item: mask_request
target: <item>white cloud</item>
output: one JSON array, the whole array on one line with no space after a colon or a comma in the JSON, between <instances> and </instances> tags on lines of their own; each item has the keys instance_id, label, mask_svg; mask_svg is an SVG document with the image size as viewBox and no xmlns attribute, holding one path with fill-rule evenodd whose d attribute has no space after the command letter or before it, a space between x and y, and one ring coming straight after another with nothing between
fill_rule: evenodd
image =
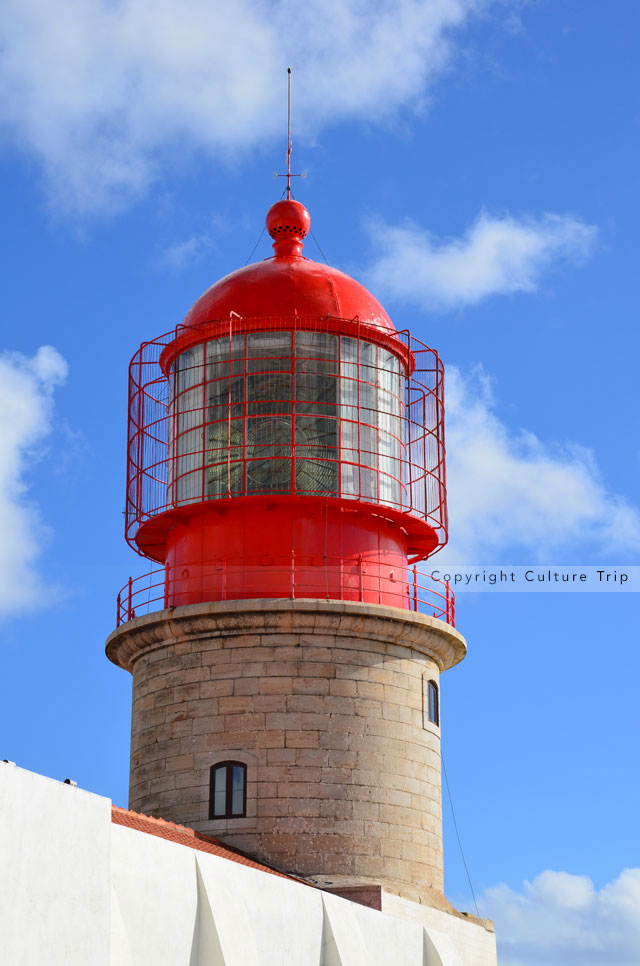
<instances>
[{"instance_id":1,"label":"white cloud","mask_svg":"<svg viewBox=\"0 0 640 966\"><path fill-rule=\"evenodd\" d=\"M454 33L473 13L489 6L494 0L273 0L237 0L232 4L220 0L60 0L54 6L46 0L5 0L0 31L2 104L0 118L20 145L40 158L55 202L83 211L105 208L142 193L160 172L163 152L171 150L174 162L198 148L228 159L277 135L284 142L286 65L295 68L294 124L298 134L314 135L323 125L345 118L383 119L401 105L420 106L428 94L430 83L452 59Z\"/></svg>"},{"instance_id":2,"label":"white cloud","mask_svg":"<svg viewBox=\"0 0 640 966\"><path fill-rule=\"evenodd\" d=\"M379 254L367 273L371 286L401 301L427 308L448 308L474 304L491 295L533 291L537 288L542 272L563 261L581 262L591 254L596 238L596 228L566 215L546 214L540 218L516 219L507 215L496 217L482 212L461 238L439 239L410 222L395 227L372 221L369 227L373 243Z\"/></svg>"},{"instance_id":3,"label":"white cloud","mask_svg":"<svg viewBox=\"0 0 640 966\"><path fill-rule=\"evenodd\" d=\"M165 248L160 254L158 260L159 265L178 271L186 266L200 260L212 243L211 237L205 233L192 236L180 242L175 243Z\"/></svg>"},{"instance_id":4,"label":"white cloud","mask_svg":"<svg viewBox=\"0 0 640 966\"><path fill-rule=\"evenodd\" d=\"M3 415L3 427L0 436L0 549L0 615L5 616L38 607L50 599L51 590L43 585L37 570L37 561L45 531L36 509L28 502L25 475L29 466L38 458L37 448L52 430L53 394L56 387L65 381L68 364L52 346L42 346L31 359L14 352L0 355L0 411Z\"/></svg>"},{"instance_id":5,"label":"white cloud","mask_svg":"<svg viewBox=\"0 0 640 966\"><path fill-rule=\"evenodd\" d=\"M498 416L489 378L479 366L466 378L456 367L448 366L446 377L446 417L447 476L450 522L450 543L442 558L458 562L498 562L510 553L525 552L539 560L550 560L554 554L581 552L584 564L595 554L636 555L640 540L640 512L622 498L606 490L591 450L570 443L548 445L526 430L511 432Z\"/></svg>"},{"instance_id":6,"label":"white cloud","mask_svg":"<svg viewBox=\"0 0 640 966\"><path fill-rule=\"evenodd\" d=\"M624 869L616 880L597 891L589 877L547 870L530 882L525 882L521 892L516 892L503 884L486 890L479 899L481 914L495 920L501 966L579 966L637 966L640 958L640 868Z\"/></svg>"}]
</instances>

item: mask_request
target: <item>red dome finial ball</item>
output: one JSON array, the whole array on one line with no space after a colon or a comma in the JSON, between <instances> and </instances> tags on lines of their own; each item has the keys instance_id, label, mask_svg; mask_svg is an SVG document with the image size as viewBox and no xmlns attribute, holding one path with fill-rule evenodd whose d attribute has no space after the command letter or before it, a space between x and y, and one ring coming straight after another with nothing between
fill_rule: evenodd
<instances>
[{"instance_id":1,"label":"red dome finial ball","mask_svg":"<svg viewBox=\"0 0 640 966\"><path fill-rule=\"evenodd\" d=\"M302 241L309 232L310 224L310 217L308 211L300 202L288 199L277 202L269 210L266 217L266 226L270 236L274 239L274 250L277 255L300 256L302 249Z\"/></svg>"}]
</instances>

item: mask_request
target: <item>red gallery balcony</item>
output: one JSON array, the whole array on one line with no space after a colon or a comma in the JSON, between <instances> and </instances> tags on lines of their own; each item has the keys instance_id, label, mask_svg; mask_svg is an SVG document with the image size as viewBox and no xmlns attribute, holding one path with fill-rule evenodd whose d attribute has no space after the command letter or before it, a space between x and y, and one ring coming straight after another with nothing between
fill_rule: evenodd
<instances>
[{"instance_id":1,"label":"red gallery balcony","mask_svg":"<svg viewBox=\"0 0 640 966\"><path fill-rule=\"evenodd\" d=\"M455 627L455 597L448 584L419 572L415 565L388 572L375 562L361 560L346 573L343 559L337 557L328 559L322 569L325 574L327 589L326 599L375 602L429 615ZM117 626L140 616L181 604L176 587L184 588L184 577L175 578L169 565L135 578L130 578L117 596ZM244 589L244 599L259 599L262 595L261 589L265 580L265 566L253 569L241 563L224 563L207 573L197 572L209 590L213 588L212 600L238 599L235 589L228 593L228 588L236 588L241 584ZM267 577L276 578L280 586L288 586L290 599L317 598L315 583L310 588L306 583L309 571L306 565L298 566L295 553L292 552L290 565L286 568L266 567ZM188 589L183 604L192 600L192 589ZM396 587L396 598L389 590L390 583Z\"/></svg>"}]
</instances>

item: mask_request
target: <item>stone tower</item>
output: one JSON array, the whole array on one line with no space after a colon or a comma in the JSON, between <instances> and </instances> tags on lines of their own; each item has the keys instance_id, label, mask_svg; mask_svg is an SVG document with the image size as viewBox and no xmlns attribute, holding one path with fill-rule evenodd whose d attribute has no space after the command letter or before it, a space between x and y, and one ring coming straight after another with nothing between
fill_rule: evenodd
<instances>
[{"instance_id":1,"label":"stone tower","mask_svg":"<svg viewBox=\"0 0 640 966\"><path fill-rule=\"evenodd\" d=\"M266 216L275 256L222 278L199 299L175 331L142 345L130 364L127 537L134 548L160 565L152 574L128 584L118 600L118 626L106 642L109 659L133 674L130 808L191 826L280 868L331 888L376 883L405 897L436 905L443 903L439 674L463 659L466 644L453 625L453 601L448 588L419 575L416 566L446 542L442 365L436 353L406 333L398 333L379 302L354 279L301 255L310 220L304 206L289 200L275 204Z\"/></svg>"}]
</instances>

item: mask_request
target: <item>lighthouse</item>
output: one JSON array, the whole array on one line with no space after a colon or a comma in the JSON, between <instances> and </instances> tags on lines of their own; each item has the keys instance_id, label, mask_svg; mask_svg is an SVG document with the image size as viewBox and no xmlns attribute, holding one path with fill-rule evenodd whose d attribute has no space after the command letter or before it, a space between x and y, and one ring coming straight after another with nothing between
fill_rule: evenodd
<instances>
[{"instance_id":1,"label":"lighthouse","mask_svg":"<svg viewBox=\"0 0 640 966\"><path fill-rule=\"evenodd\" d=\"M464 658L465 642L454 626L454 601L448 587L420 575L418 565L445 544L447 536L444 430L444 369L436 351L395 326L377 299L352 277L302 254L311 219L304 205L288 197L272 206L265 219L275 254L222 278L200 297L174 331L143 343L130 362L127 457L126 540L153 564L149 574L127 583L118 597L117 627L107 640L107 656L133 675L130 809L187 826L323 888L339 889L378 885L401 897L444 908L440 760L440 674Z\"/></svg>"}]
</instances>

